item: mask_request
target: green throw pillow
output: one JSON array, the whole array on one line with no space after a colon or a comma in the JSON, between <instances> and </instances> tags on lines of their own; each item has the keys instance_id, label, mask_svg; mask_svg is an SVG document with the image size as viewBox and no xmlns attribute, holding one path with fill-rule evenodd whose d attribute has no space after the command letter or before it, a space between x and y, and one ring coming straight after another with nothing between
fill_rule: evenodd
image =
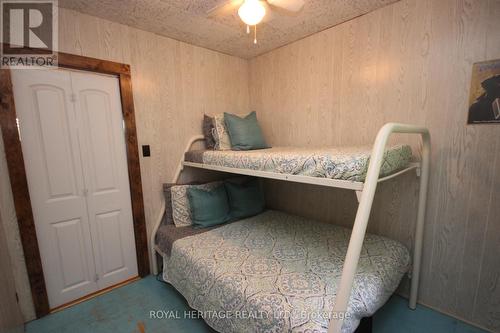
<instances>
[{"instance_id":1,"label":"green throw pillow","mask_svg":"<svg viewBox=\"0 0 500 333\"><path fill-rule=\"evenodd\" d=\"M192 215L193 226L196 228L204 228L228 222L230 219L230 214L228 198L225 187L222 183L221 185L209 191L193 188L188 188L187 191L189 201Z\"/></svg>"},{"instance_id":2,"label":"green throw pillow","mask_svg":"<svg viewBox=\"0 0 500 333\"><path fill-rule=\"evenodd\" d=\"M258 179L253 179L242 184L239 184L228 181L224 182L229 200L230 214L232 220L239 219L256 215L262 212L265 207L264 195Z\"/></svg>"},{"instance_id":3,"label":"green throw pillow","mask_svg":"<svg viewBox=\"0 0 500 333\"><path fill-rule=\"evenodd\" d=\"M261 128L257 120L256 111L249 113L245 118L241 118L235 115L227 113L224 113L224 119L231 143L231 148L234 150L248 150L270 148L265 141Z\"/></svg>"}]
</instances>

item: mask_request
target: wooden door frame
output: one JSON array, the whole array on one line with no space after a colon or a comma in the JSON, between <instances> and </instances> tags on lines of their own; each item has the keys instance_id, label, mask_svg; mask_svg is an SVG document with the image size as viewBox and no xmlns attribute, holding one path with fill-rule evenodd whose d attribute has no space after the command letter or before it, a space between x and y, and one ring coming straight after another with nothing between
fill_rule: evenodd
<instances>
[{"instance_id":1,"label":"wooden door frame","mask_svg":"<svg viewBox=\"0 0 500 333\"><path fill-rule=\"evenodd\" d=\"M0 69L0 126L4 143L8 169L24 255L36 314L38 318L47 315L50 310L40 254L37 239L21 143L19 136L10 69ZM150 273L149 264L149 254L147 244L147 238L138 145L136 129L130 65L59 52L57 54L59 67L114 75L118 77L121 97L121 104L125 127L126 148L135 241L139 276L144 277Z\"/></svg>"}]
</instances>

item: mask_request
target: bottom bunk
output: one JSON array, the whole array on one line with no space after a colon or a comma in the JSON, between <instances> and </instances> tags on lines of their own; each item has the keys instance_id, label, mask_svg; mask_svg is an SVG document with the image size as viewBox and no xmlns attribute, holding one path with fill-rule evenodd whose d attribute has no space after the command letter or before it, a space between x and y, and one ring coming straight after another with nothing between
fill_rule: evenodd
<instances>
[{"instance_id":1,"label":"bottom bunk","mask_svg":"<svg viewBox=\"0 0 500 333\"><path fill-rule=\"evenodd\" d=\"M321 223L276 211L268 210L256 216L207 230L188 227L181 228L163 224L158 230L156 244L157 251L163 254L164 266L163 278L177 289L186 299L192 308L201 312L206 322L214 329L221 332L301 332L308 331L323 332L327 331L350 237L351 230L329 224ZM345 317L341 332L354 332L362 318L372 316L388 299L398 286L403 276L409 269L410 261L408 250L401 243L379 236L367 234L364 242L347 312L333 315Z\"/></svg>"}]
</instances>

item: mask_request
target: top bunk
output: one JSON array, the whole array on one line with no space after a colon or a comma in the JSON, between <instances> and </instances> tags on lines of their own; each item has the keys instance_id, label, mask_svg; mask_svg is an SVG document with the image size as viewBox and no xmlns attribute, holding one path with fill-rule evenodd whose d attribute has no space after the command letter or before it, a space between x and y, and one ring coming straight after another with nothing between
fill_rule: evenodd
<instances>
[{"instance_id":1,"label":"top bunk","mask_svg":"<svg viewBox=\"0 0 500 333\"><path fill-rule=\"evenodd\" d=\"M197 141L205 140L203 136L196 136L191 139L186 149L181 168L185 166L229 173L302 183L362 191L366 178L372 150L369 146L310 148L282 147L276 147L264 149L240 151L230 150L191 150L192 145ZM396 145L387 147L384 151L378 182L387 180L409 171L418 169L419 163L412 162L412 151L410 145Z\"/></svg>"}]
</instances>

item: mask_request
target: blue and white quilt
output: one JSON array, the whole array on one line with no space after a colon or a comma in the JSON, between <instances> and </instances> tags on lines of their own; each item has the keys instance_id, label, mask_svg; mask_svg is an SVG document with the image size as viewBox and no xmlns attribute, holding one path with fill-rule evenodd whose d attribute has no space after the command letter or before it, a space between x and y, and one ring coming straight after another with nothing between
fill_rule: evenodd
<instances>
[{"instance_id":1,"label":"blue and white quilt","mask_svg":"<svg viewBox=\"0 0 500 333\"><path fill-rule=\"evenodd\" d=\"M365 180L370 158L372 147L365 146L357 147L307 148L281 147L275 147L266 149L243 151L219 150L207 150L202 152L202 160L204 164L234 168L246 169L307 176L363 182ZM396 145L386 149L380 175L385 176L405 168L411 160L412 156L411 147L407 145Z\"/></svg>"},{"instance_id":2,"label":"blue and white quilt","mask_svg":"<svg viewBox=\"0 0 500 333\"><path fill-rule=\"evenodd\" d=\"M170 257L165 257L164 279L175 287L187 300L190 306L203 314L206 322L218 332L326 332L335 300L351 230L329 224L321 223L276 211L269 210L257 216L236 222L196 235L180 239L174 242ZM379 236L367 234L355 279L348 310L345 316L342 333L354 332L361 318L373 315L388 299L398 286L402 277L409 270L410 260L408 251L401 243Z\"/></svg>"}]
</instances>

